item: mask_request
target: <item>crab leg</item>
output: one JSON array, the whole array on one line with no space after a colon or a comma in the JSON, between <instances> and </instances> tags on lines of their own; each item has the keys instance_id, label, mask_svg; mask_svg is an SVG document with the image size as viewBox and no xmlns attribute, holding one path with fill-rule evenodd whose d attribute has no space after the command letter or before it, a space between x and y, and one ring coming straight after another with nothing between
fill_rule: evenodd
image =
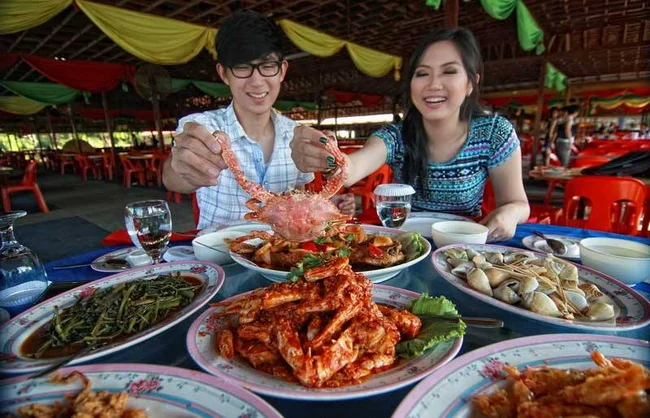
<instances>
[{"instance_id":1,"label":"crab leg","mask_svg":"<svg viewBox=\"0 0 650 418\"><path fill-rule=\"evenodd\" d=\"M246 192L259 201L264 202L275 196L273 193L267 191L260 185L247 179L239 163L235 154L232 150L230 140L224 135L219 135L213 134L213 135L220 145L222 149L222 156L226 164L233 174L237 182L242 188Z\"/></svg>"},{"instance_id":2,"label":"crab leg","mask_svg":"<svg viewBox=\"0 0 650 418\"><path fill-rule=\"evenodd\" d=\"M338 174L329 180L324 186L322 190L319 194L323 197L328 199L337 193L345 183L349 174L349 168L348 161L338 147L335 136L330 132L325 133L329 139L325 145L325 149L333 155L336 165L342 170Z\"/></svg>"}]
</instances>

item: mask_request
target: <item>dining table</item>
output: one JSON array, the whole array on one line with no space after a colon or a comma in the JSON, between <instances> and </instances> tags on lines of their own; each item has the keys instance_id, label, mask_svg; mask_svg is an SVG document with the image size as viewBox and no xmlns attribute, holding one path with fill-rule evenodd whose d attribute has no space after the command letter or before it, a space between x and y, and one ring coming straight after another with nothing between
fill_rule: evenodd
<instances>
[{"instance_id":1,"label":"dining table","mask_svg":"<svg viewBox=\"0 0 650 418\"><path fill-rule=\"evenodd\" d=\"M582 330L558 326L511 313L481 301L457 289L436 272L431 261L431 257L427 257L418 263L402 271L395 277L381 284L433 295L443 295L453 301L463 316L500 318L505 324L504 328L485 329L468 327L458 356L489 344L519 337L559 333L586 333ZM260 395L286 418L312 416L335 417L339 418L364 416L373 417L390 417L402 400L415 385L411 384L406 387L382 394L344 401L301 401ZM209 306L164 332L127 349L96 359L91 363L143 363L173 366L195 370L201 370L189 355L186 346L186 335L191 324ZM99 256L122 247L111 246L47 263L46 268L49 279L53 282L86 281L97 280L111 274L95 272L89 267L55 270L55 266L89 263ZM525 249L522 240L536 231L552 235L562 235L576 238L599 237L614 237L650 244L650 239L553 225L522 224L517 227L515 236L508 240L496 244ZM236 264L223 265L226 280L212 302L219 301L244 292L270 285L269 281L257 273ZM612 331L607 334L648 340L650 326L622 332ZM633 288L646 299L650 298L650 283L642 282ZM177 242L172 245L189 243Z\"/></svg>"}]
</instances>

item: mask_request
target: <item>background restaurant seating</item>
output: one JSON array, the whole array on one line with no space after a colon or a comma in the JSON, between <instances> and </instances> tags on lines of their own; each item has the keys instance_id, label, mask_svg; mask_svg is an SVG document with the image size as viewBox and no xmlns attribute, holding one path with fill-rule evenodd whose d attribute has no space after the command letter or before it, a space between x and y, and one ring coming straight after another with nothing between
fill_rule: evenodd
<instances>
[{"instance_id":1,"label":"background restaurant seating","mask_svg":"<svg viewBox=\"0 0 650 418\"><path fill-rule=\"evenodd\" d=\"M27 165L21 182L19 183L2 187L1 192L3 205L3 209L6 213L11 211L11 194L23 191L30 191L32 192L41 211L45 213L49 212L48 208L42 193L36 181L37 173L37 163L35 160L31 160Z\"/></svg>"}]
</instances>

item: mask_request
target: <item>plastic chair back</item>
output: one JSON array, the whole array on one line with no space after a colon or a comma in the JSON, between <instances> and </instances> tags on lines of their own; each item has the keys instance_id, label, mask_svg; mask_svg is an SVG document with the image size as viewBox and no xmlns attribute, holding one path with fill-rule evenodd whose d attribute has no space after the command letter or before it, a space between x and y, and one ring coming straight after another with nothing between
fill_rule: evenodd
<instances>
[{"instance_id":1,"label":"plastic chair back","mask_svg":"<svg viewBox=\"0 0 650 418\"><path fill-rule=\"evenodd\" d=\"M27 165L21 183L23 185L30 185L36 183L37 173L37 163L35 160L31 160Z\"/></svg>"},{"instance_id":2,"label":"plastic chair back","mask_svg":"<svg viewBox=\"0 0 650 418\"><path fill-rule=\"evenodd\" d=\"M637 179L629 177L594 176L586 176L573 179L567 182L565 189L563 211L561 218L562 225L632 235L638 234L639 220L643 210L646 192L644 183Z\"/></svg>"},{"instance_id":3,"label":"plastic chair back","mask_svg":"<svg viewBox=\"0 0 650 418\"><path fill-rule=\"evenodd\" d=\"M610 162L610 158L603 156L583 156L575 159L571 161L570 167L577 168L587 168L594 167Z\"/></svg>"}]
</instances>

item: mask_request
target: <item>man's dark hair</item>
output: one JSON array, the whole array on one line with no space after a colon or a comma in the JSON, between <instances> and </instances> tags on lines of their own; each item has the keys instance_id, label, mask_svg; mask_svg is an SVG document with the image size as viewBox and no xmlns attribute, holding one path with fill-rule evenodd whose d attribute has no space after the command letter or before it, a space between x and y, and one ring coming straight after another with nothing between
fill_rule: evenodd
<instances>
[{"instance_id":1,"label":"man's dark hair","mask_svg":"<svg viewBox=\"0 0 650 418\"><path fill-rule=\"evenodd\" d=\"M248 10L239 10L226 19L219 28L216 38L216 48L218 56L218 62L225 67L231 67L235 65L247 63L257 59L263 59L274 53L283 60L282 46L283 42L283 35L277 24L272 20L256 12Z\"/></svg>"}]
</instances>

